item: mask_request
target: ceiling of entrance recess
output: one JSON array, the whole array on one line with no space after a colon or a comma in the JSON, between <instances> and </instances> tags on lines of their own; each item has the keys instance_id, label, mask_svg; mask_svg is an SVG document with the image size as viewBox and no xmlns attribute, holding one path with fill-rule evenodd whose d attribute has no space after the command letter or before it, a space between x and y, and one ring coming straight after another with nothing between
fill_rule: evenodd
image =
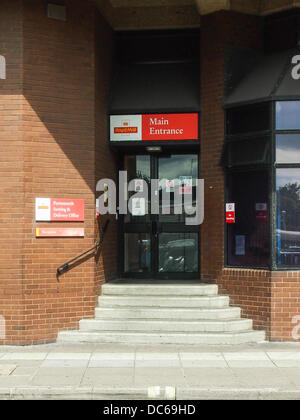
<instances>
[{"instance_id":1,"label":"ceiling of entrance recess","mask_svg":"<svg viewBox=\"0 0 300 420\"><path fill-rule=\"evenodd\" d=\"M222 10L231 10L243 13L262 16L290 9L296 7L300 7L300 1L290 0L94 0L98 5L101 12L115 30L163 29L182 28L195 28L200 26L200 15L204 15Z\"/></svg>"}]
</instances>

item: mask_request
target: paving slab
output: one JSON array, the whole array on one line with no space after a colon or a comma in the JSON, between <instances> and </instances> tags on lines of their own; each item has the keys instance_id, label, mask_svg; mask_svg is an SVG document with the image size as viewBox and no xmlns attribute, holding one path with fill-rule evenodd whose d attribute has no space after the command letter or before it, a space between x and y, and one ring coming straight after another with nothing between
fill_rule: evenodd
<instances>
[{"instance_id":1,"label":"paving slab","mask_svg":"<svg viewBox=\"0 0 300 420\"><path fill-rule=\"evenodd\" d=\"M15 364L0 364L0 377L3 376L7 376L11 374L17 367L17 365Z\"/></svg>"},{"instance_id":2,"label":"paving slab","mask_svg":"<svg viewBox=\"0 0 300 420\"><path fill-rule=\"evenodd\" d=\"M253 368L235 368L231 370L235 376L238 381L239 386L242 388L266 388L291 389L295 389L294 385L290 378L286 376L283 372L275 368L258 368L254 370Z\"/></svg>"},{"instance_id":3,"label":"paving slab","mask_svg":"<svg viewBox=\"0 0 300 420\"><path fill-rule=\"evenodd\" d=\"M180 368L180 361L179 354L176 352L173 353L167 352L160 353L156 352L148 353L137 352L136 357L135 364L136 368L143 367L163 367L167 368L169 367Z\"/></svg>"},{"instance_id":4,"label":"paving slab","mask_svg":"<svg viewBox=\"0 0 300 420\"><path fill-rule=\"evenodd\" d=\"M46 358L47 354L46 352L41 353L39 352L29 352L26 350L27 351L19 352L11 352L4 354L1 360L43 360Z\"/></svg>"},{"instance_id":5,"label":"paving slab","mask_svg":"<svg viewBox=\"0 0 300 420\"><path fill-rule=\"evenodd\" d=\"M39 386L63 386L68 385L74 387L79 386L80 383L83 375L56 376L52 375L46 375L36 374L32 380L30 381L30 385Z\"/></svg>"},{"instance_id":6,"label":"paving slab","mask_svg":"<svg viewBox=\"0 0 300 420\"><path fill-rule=\"evenodd\" d=\"M196 367L203 368L207 367L214 368L227 368L228 366L226 361L221 353L188 353L180 352L179 355L180 355L181 365L185 368L189 368Z\"/></svg>"},{"instance_id":7,"label":"paving slab","mask_svg":"<svg viewBox=\"0 0 300 420\"><path fill-rule=\"evenodd\" d=\"M135 369L134 380L135 385L140 386L167 386L186 385L186 381L182 369L178 368L174 368L166 367L162 368L152 367L140 367Z\"/></svg>"},{"instance_id":8,"label":"paving slab","mask_svg":"<svg viewBox=\"0 0 300 420\"><path fill-rule=\"evenodd\" d=\"M133 386L134 382L134 368L88 368L86 371L81 383L84 386Z\"/></svg>"},{"instance_id":9,"label":"paving slab","mask_svg":"<svg viewBox=\"0 0 300 420\"><path fill-rule=\"evenodd\" d=\"M208 389L211 388L225 388L229 387L238 388L239 384L237 377L234 374L231 369L217 368L184 368L184 374L187 384L191 387L195 387L195 386Z\"/></svg>"},{"instance_id":10,"label":"paving slab","mask_svg":"<svg viewBox=\"0 0 300 420\"><path fill-rule=\"evenodd\" d=\"M52 352L47 354L46 359L47 360L89 360L91 356L91 352Z\"/></svg>"},{"instance_id":11,"label":"paving slab","mask_svg":"<svg viewBox=\"0 0 300 420\"><path fill-rule=\"evenodd\" d=\"M68 359L62 360L58 360L54 359L52 360L45 360L41 363L40 367L42 368L51 367L55 368L59 367L74 368L83 367L87 367L89 362L89 361L85 359L81 360L76 359L72 359L66 360Z\"/></svg>"}]
</instances>

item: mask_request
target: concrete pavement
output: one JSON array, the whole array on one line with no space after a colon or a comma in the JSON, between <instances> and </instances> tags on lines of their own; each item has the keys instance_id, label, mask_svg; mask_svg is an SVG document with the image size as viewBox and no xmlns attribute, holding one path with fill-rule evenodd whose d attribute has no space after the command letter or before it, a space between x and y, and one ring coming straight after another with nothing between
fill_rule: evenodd
<instances>
[{"instance_id":1,"label":"concrete pavement","mask_svg":"<svg viewBox=\"0 0 300 420\"><path fill-rule=\"evenodd\" d=\"M267 343L232 346L133 346L102 344L87 344L69 345L55 344L21 347L0 346L0 399L171 399L280 399L300 399L300 343Z\"/></svg>"}]
</instances>

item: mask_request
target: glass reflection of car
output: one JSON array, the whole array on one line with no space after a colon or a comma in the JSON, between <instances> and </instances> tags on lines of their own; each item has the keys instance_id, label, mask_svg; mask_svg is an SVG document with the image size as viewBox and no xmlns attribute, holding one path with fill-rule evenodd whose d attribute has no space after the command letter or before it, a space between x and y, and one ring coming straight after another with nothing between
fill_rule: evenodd
<instances>
[{"instance_id":1,"label":"glass reflection of car","mask_svg":"<svg viewBox=\"0 0 300 420\"><path fill-rule=\"evenodd\" d=\"M196 246L196 241L193 239L180 239L176 240L170 241L159 245L160 265L159 272L190 272L197 271L197 259L196 255L194 251Z\"/></svg>"},{"instance_id":2,"label":"glass reflection of car","mask_svg":"<svg viewBox=\"0 0 300 420\"><path fill-rule=\"evenodd\" d=\"M300 263L300 231L289 231L277 229L276 234L277 238L278 250L279 257L282 259L281 263L286 264L291 264L295 265Z\"/></svg>"}]
</instances>

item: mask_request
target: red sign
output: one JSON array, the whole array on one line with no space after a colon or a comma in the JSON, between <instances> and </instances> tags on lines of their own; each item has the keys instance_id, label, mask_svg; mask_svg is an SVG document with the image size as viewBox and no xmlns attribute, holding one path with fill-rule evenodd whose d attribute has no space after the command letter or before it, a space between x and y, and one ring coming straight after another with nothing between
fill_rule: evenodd
<instances>
[{"instance_id":1,"label":"red sign","mask_svg":"<svg viewBox=\"0 0 300 420\"><path fill-rule=\"evenodd\" d=\"M51 211L50 215L51 221L84 221L84 199L61 199L51 198Z\"/></svg>"},{"instance_id":2,"label":"red sign","mask_svg":"<svg viewBox=\"0 0 300 420\"><path fill-rule=\"evenodd\" d=\"M36 228L36 237L84 237L84 228Z\"/></svg>"},{"instance_id":3,"label":"red sign","mask_svg":"<svg viewBox=\"0 0 300 420\"><path fill-rule=\"evenodd\" d=\"M226 223L229 224L234 224L235 222L235 204L233 203L227 203L226 206Z\"/></svg>"},{"instance_id":4,"label":"red sign","mask_svg":"<svg viewBox=\"0 0 300 420\"><path fill-rule=\"evenodd\" d=\"M189 113L187 114L152 114L142 115L142 141L173 140L194 140L198 139L198 113Z\"/></svg>"}]
</instances>

